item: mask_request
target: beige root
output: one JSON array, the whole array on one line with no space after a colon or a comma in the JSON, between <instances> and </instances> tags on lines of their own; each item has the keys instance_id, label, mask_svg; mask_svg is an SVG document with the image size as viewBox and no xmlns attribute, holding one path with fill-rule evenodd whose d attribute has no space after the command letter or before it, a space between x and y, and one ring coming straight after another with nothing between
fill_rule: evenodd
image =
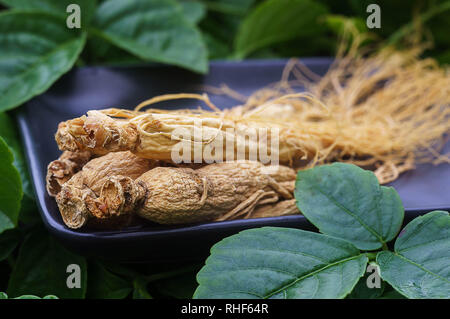
<instances>
[{"instance_id":1,"label":"beige root","mask_svg":"<svg viewBox=\"0 0 450 319\"><path fill-rule=\"evenodd\" d=\"M50 196L54 197L60 192L62 185L66 182L86 164L91 158L91 153L87 151L81 152L75 152L65 151L57 160L53 161L49 164L47 169L46 184L47 191Z\"/></svg>"},{"instance_id":2,"label":"beige root","mask_svg":"<svg viewBox=\"0 0 450 319\"><path fill-rule=\"evenodd\" d=\"M253 213L246 218L258 218L273 217L286 216L290 215L301 214L296 204L295 198L290 200L285 200L272 204L263 205L255 209Z\"/></svg>"},{"instance_id":3,"label":"beige root","mask_svg":"<svg viewBox=\"0 0 450 319\"><path fill-rule=\"evenodd\" d=\"M285 166L264 166L260 162L238 161L210 164L199 168L159 166L168 164L140 158L129 152L114 152L92 160L85 165L82 170L72 176L62 187L56 198L64 223L71 228L80 228L88 223L95 226L102 225L108 227L116 226L125 227L136 215L159 224L177 224L227 220L239 218L251 218L255 209L284 200L292 200L296 175L294 170ZM273 214L281 214L278 208Z\"/></svg>"},{"instance_id":4,"label":"beige root","mask_svg":"<svg viewBox=\"0 0 450 319\"><path fill-rule=\"evenodd\" d=\"M258 162L244 161L228 162L211 164L198 169L161 167L155 168L145 173L135 181L144 189L141 193L145 193L145 197L137 212L141 217L162 224L173 224L201 222L214 220L219 221L249 217L258 205L277 202L281 199L293 199L292 191L296 175L293 169L281 166L265 166Z\"/></svg>"},{"instance_id":5,"label":"beige root","mask_svg":"<svg viewBox=\"0 0 450 319\"><path fill-rule=\"evenodd\" d=\"M334 161L348 162L374 170L381 183L386 183L396 179L402 172L412 169L419 163L450 163L449 155L439 153L450 131L450 73L431 59L419 59L420 49L396 51L389 48L364 58L353 47L348 55L340 55L326 75L320 78L298 63L289 63L281 81L250 96L245 104L220 112L213 106L212 112L187 110L165 111L152 109L142 113L141 108L159 101L176 98L194 98L194 94L183 94L157 97L141 103L138 110L132 111L113 109L89 112L87 116L65 122L60 125L56 137L60 149L74 151L87 150L100 155L112 151L129 150L142 157L166 160L171 160L172 147L181 140L172 138L177 127L185 129L193 136L196 121L202 120L203 138L192 142L191 146L211 144L215 140L224 142L228 136L234 141L234 153L244 141L236 134L227 133L226 128L245 133L255 129L279 129L279 159L281 164L299 164L310 167ZM295 93L296 87L306 88L309 93ZM249 143L245 144L246 158L250 147L255 147ZM210 100L200 95L201 100L210 105Z\"/></svg>"},{"instance_id":6,"label":"beige root","mask_svg":"<svg viewBox=\"0 0 450 319\"><path fill-rule=\"evenodd\" d=\"M115 109L110 109L99 111L90 111L85 116L61 123L55 137L61 150L81 151L88 150L95 154L102 155L108 152L129 150L141 157L162 160L171 161L173 148L181 142L186 135L189 139L191 150L190 158L194 159L194 147L199 145L203 147L214 142L222 146L223 157L217 159L215 154L202 155L202 162L208 162L243 159L248 159L251 150L257 150L261 142L267 146L267 157L272 156L271 147L272 135L275 129L279 129L279 139L278 158L281 163L289 163L296 159L309 158L314 152L315 143L323 143L322 148L330 144L331 140L324 137L309 136L306 130L300 127L296 127L297 134L302 135L303 139L295 139L295 133L288 127L293 123L285 125L271 123L268 119L243 120L237 116L214 113L184 114L183 111L159 113L155 110L151 113L134 112ZM233 149L233 158L225 158L227 141L231 141ZM242 147L243 158L237 156L240 147ZM248 140L248 136L254 134L255 140ZM194 133L201 128L201 134ZM257 159L262 160L258 151Z\"/></svg>"},{"instance_id":7,"label":"beige root","mask_svg":"<svg viewBox=\"0 0 450 319\"><path fill-rule=\"evenodd\" d=\"M157 161L140 158L129 152L119 152L108 154L90 161L77 173L70 178L67 182L63 184L60 191L56 196L56 200L62 217L64 222L68 227L76 229L85 225L89 222L91 225L108 227L117 226L125 226L133 220L133 203L138 195L139 189L132 181L145 172L155 167L158 163ZM120 199L110 195L111 189L115 190L120 188Z\"/></svg>"}]
</instances>

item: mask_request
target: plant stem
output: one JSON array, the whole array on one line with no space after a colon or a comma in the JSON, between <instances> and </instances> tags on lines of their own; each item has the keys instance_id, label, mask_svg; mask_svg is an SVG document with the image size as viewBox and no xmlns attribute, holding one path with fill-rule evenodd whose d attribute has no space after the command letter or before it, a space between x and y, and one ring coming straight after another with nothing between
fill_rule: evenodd
<instances>
[{"instance_id":1,"label":"plant stem","mask_svg":"<svg viewBox=\"0 0 450 319\"><path fill-rule=\"evenodd\" d=\"M434 16L443 12L450 9L450 1L448 1L438 5L440 6L433 7L421 15L419 17L420 23L424 24L426 22ZM398 41L406 35L413 30L416 23L416 21L412 21L402 27L390 36L386 41L388 45L393 44Z\"/></svg>"},{"instance_id":2,"label":"plant stem","mask_svg":"<svg viewBox=\"0 0 450 319\"><path fill-rule=\"evenodd\" d=\"M369 263L370 261L374 261L376 260L376 256L378 252L368 252L370 253L366 253L366 255L369 259Z\"/></svg>"}]
</instances>

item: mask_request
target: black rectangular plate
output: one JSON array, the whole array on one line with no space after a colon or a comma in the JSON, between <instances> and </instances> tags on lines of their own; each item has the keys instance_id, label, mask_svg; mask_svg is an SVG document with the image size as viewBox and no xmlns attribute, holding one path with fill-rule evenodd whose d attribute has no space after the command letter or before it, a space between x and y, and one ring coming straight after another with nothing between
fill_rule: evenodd
<instances>
[{"instance_id":1,"label":"black rectangular plate","mask_svg":"<svg viewBox=\"0 0 450 319\"><path fill-rule=\"evenodd\" d=\"M83 255L124 262L151 262L200 258L207 256L211 246L222 238L249 228L265 226L277 226L313 229L312 225L302 216L291 216L207 223L196 225L172 227L151 225L130 227L120 231L95 231L87 229L75 231L67 228L63 223L54 199L49 197L45 189L45 179L47 164L61 155L53 138L59 122L83 115L89 110L113 107L132 108L145 99L161 94L188 92L200 92L201 85L219 86L223 84L247 96L258 89L280 80L286 60L249 60L241 62L212 62L208 76L202 76L175 67L156 65L129 67L94 67L76 68L64 76L45 93L31 100L19 110L17 118L24 143L29 167L41 216L47 228L55 236L67 247ZM424 165L402 175L393 185L400 194L406 210L405 222L422 213L437 209L449 210L450 204L450 165L443 164L438 166ZM317 74L324 75L332 60L326 58L306 58L301 61ZM168 103L161 103L158 107L172 109L176 108L197 107L200 102L189 100L179 100ZM237 102L225 96L210 95L212 102L223 108L235 106Z\"/></svg>"}]
</instances>

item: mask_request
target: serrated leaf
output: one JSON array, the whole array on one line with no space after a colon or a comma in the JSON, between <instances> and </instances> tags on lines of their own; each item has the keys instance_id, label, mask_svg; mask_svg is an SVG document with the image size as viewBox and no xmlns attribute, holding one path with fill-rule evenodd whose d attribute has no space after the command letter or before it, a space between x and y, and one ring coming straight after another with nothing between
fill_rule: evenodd
<instances>
[{"instance_id":1,"label":"serrated leaf","mask_svg":"<svg viewBox=\"0 0 450 319\"><path fill-rule=\"evenodd\" d=\"M377 262L380 267L380 273L381 277L394 287L397 291L409 298L450 298L450 217L448 212L442 211L434 211L422 216L416 218L412 221L403 229L395 243L395 252L385 251L378 253L377 258Z\"/></svg>"},{"instance_id":2,"label":"serrated leaf","mask_svg":"<svg viewBox=\"0 0 450 319\"><path fill-rule=\"evenodd\" d=\"M11 109L18 106L33 97L47 90L58 78L72 67L84 45L86 36L83 32L68 29L64 19L58 16L46 13L34 12L19 12L13 11L0 14L0 111Z\"/></svg>"},{"instance_id":3,"label":"serrated leaf","mask_svg":"<svg viewBox=\"0 0 450 319\"><path fill-rule=\"evenodd\" d=\"M326 8L320 3L308 0L266 0L255 8L244 20L236 36L235 45L236 55L241 58L246 56L256 50L278 43L290 40L294 38L314 36L321 34L323 30L318 23L318 18L327 12Z\"/></svg>"},{"instance_id":4,"label":"serrated leaf","mask_svg":"<svg viewBox=\"0 0 450 319\"><path fill-rule=\"evenodd\" d=\"M194 25L185 19L181 7L175 2L168 0L132 0L128 1L116 0L106 0L97 8L95 19L95 29L91 30L97 35L102 37L117 46L145 60L172 64L203 73L208 70L207 57L207 52L199 31Z\"/></svg>"},{"instance_id":5,"label":"serrated leaf","mask_svg":"<svg viewBox=\"0 0 450 319\"><path fill-rule=\"evenodd\" d=\"M273 227L263 227L263 228L247 230L227 238L213 246L205 265L197 275L198 286L193 298L284 298L288 299L305 298L343 298L350 292L364 273L368 258L351 244L343 240L321 234L294 229Z\"/></svg>"},{"instance_id":6,"label":"serrated leaf","mask_svg":"<svg viewBox=\"0 0 450 319\"><path fill-rule=\"evenodd\" d=\"M32 294L38 296L55 295L61 298L85 298L87 282L87 268L85 258L74 254L64 248L57 242L44 230L39 229L30 233L21 246L16 263L9 280L7 292L10 297L15 297L27 294ZM72 264L77 264L80 268L81 276L80 280L81 288L69 288L67 285L67 279L71 273L67 273L67 267Z\"/></svg>"},{"instance_id":7,"label":"serrated leaf","mask_svg":"<svg viewBox=\"0 0 450 319\"><path fill-rule=\"evenodd\" d=\"M378 180L372 172L364 170L352 164L334 163L330 165L325 165L298 172L295 192L294 192L298 207L305 217L323 233L345 239L354 244L357 248L365 250L372 250L380 248L385 243L395 238L401 226L404 215L404 210L399 196L393 188L379 185Z\"/></svg>"},{"instance_id":8,"label":"serrated leaf","mask_svg":"<svg viewBox=\"0 0 450 319\"><path fill-rule=\"evenodd\" d=\"M23 195L21 182L19 173L13 165L13 155L3 138L0 137L0 234L8 229L14 228L17 224L20 208L20 202Z\"/></svg>"}]
</instances>

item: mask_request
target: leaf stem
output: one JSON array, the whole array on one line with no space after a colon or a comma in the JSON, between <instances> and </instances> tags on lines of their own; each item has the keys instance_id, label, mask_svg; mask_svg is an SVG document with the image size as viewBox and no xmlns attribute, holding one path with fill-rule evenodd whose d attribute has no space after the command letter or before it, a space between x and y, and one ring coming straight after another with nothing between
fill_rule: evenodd
<instances>
[{"instance_id":1,"label":"leaf stem","mask_svg":"<svg viewBox=\"0 0 450 319\"><path fill-rule=\"evenodd\" d=\"M450 1L441 4L435 7L433 7L421 15L419 17L420 22L423 24L433 17L434 16L443 12L450 9ZM414 26L416 22L412 21L413 22L408 23L399 29L389 37L386 41L388 45L391 45L398 41L406 35L413 30Z\"/></svg>"},{"instance_id":2,"label":"leaf stem","mask_svg":"<svg viewBox=\"0 0 450 319\"><path fill-rule=\"evenodd\" d=\"M369 262L377 260L376 259L376 255L379 253L377 252L370 252L366 253L367 258L368 256Z\"/></svg>"}]
</instances>

